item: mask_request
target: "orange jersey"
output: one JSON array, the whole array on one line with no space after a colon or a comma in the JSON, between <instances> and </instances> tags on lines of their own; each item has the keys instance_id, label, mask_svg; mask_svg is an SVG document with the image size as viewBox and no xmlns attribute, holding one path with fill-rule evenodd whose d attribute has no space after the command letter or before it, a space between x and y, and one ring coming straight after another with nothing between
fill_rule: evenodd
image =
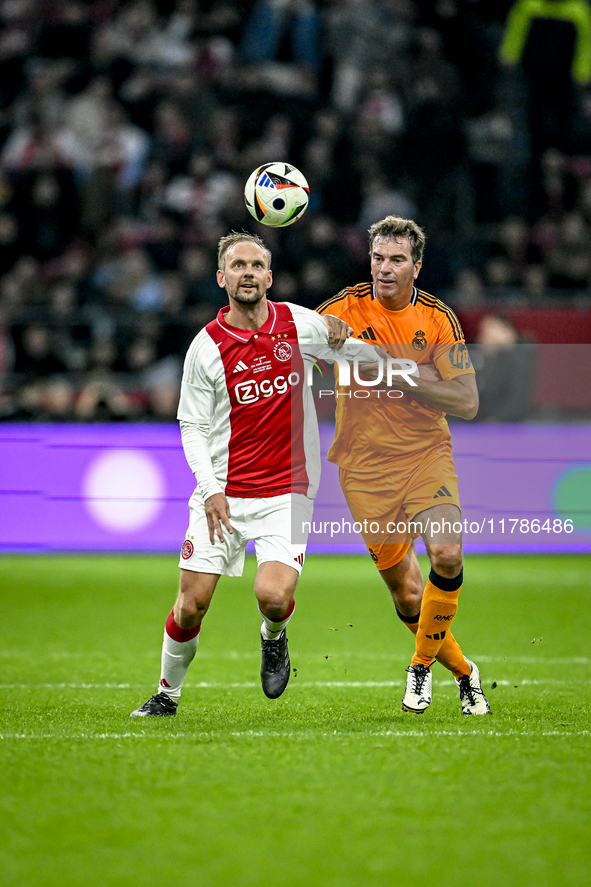
<instances>
[{"instance_id":1,"label":"orange jersey","mask_svg":"<svg viewBox=\"0 0 591 887\"><path fill-rule=\"evenodd\" d=\"M355 337L379 345L394 357L412 358L417 364L434 363L444 381L474 372L459 321L452 310L438 299L415 288L409 305L400 311L387 310L375 297L372 283L365 283L344 289L317 309L320 314L332 314L341 318L353 328ZM444 412L418 401L406 393L401 397L394 391L360 386L352 380L351 385L346 391L342 386L337 389L336 430L335 439L328 455L329 460L350 471L374 471L380 468L387 471L385 463L390 456L416 455L451 438Z\"/></svg>"}]
</instances>

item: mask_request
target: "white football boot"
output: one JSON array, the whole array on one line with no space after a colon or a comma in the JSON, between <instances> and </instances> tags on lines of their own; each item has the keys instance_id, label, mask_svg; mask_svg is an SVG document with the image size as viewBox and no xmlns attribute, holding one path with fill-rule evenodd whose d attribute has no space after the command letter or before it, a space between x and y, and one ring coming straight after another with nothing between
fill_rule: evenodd
<instances>
[{"instance_id":1,"label":"white football boot","mask_svg":"<svg viewBox=\"0 0 591 887\"><path fill-rule=\"evenodd\" d=\"M402 701L402 710L415 713L423 713L430 704L432 696L432 672L420 663L414 666L409 666L407 670L408 674L406 688Z\"/></svg>"},{"instance_id":2,"label":"white football boot","mask_svg":"<svg viewBox=\"0 0 591 887\"><path fill-rule=\"evenodd\" d=\"M456 680L460 695L460 699L462 707L462 711L464 715L485 715L490 713L490 707L487 699L483 691L479 671L476 665L469 660L466 660L471 667L471 673Z\"/></svg>"}]
</instances>

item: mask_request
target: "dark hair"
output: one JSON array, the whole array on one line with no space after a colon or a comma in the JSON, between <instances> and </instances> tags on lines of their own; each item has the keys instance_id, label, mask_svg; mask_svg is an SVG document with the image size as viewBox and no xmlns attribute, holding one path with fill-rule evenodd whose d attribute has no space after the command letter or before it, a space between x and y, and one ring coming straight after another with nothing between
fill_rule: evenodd
<instances>
[{"instance_id":1,"label":"dark hair","mask_svg":"<svg viewBox=\"0 0 591 887\"><path fill-rule=\"evenodd\" d=\"M421 261L426 239L424 232L413 220L405 219L395 216L388 216L380 221L373 224L369 230L369 249L370 255L372 254L375 240L379 238L389 239L403 237L408 237L411 247L411 254L414 263Z\"/></svg>"}]
</instances>

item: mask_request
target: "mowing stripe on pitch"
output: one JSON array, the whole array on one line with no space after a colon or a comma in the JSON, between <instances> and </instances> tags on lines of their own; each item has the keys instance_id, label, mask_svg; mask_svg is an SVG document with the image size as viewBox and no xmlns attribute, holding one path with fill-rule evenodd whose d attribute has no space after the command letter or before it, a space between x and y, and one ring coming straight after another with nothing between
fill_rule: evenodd
<instances>
[{"instance_id":1,"label":"mowing stripe on pitch","mask_svg":"<svg viewBox=\"0 0 591 887\"><path fill-rule=\"evenodd\" d=\"M42 683L0 684L0 690L7 691L13 689L25 690L50 689L94 690L115 689L126 690L137 689L137 685L125 683L75 683L59 682L55 683L46 682ZM405 686L405 680L387 681L302 681L293 676L290 685L291 690L298 687L333 688L388 688ZM185 690L204 689L247 689L260 688L260 682L187 682L183 685ZM571 682L569 677L562 679L519 679L509 680L499 679L495 680L496 686L563 685ZM441 679L434 682L440 687L450 686L455 687L455 680Z\"/></svg>"}]
</instances>

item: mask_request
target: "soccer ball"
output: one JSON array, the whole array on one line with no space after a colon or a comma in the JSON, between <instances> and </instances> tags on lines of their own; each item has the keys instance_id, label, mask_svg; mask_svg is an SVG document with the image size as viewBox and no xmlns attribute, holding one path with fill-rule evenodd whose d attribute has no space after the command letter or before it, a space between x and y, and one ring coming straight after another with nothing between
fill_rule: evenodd
<instances>
[{"instance_id":1,"label":"soccer ball","mask_svg":"<svg viewBox=\"0 0 591 887\"><path fill-rule=\"evenodd\" d=\"M251 215L262 224L275 227L284 227L293 224L306 210L309 199L309 186L303 174L291 164L280 162L263 164L251 174L246 184L244 194L246 206Z\"/></svg>"}]
</instances>

